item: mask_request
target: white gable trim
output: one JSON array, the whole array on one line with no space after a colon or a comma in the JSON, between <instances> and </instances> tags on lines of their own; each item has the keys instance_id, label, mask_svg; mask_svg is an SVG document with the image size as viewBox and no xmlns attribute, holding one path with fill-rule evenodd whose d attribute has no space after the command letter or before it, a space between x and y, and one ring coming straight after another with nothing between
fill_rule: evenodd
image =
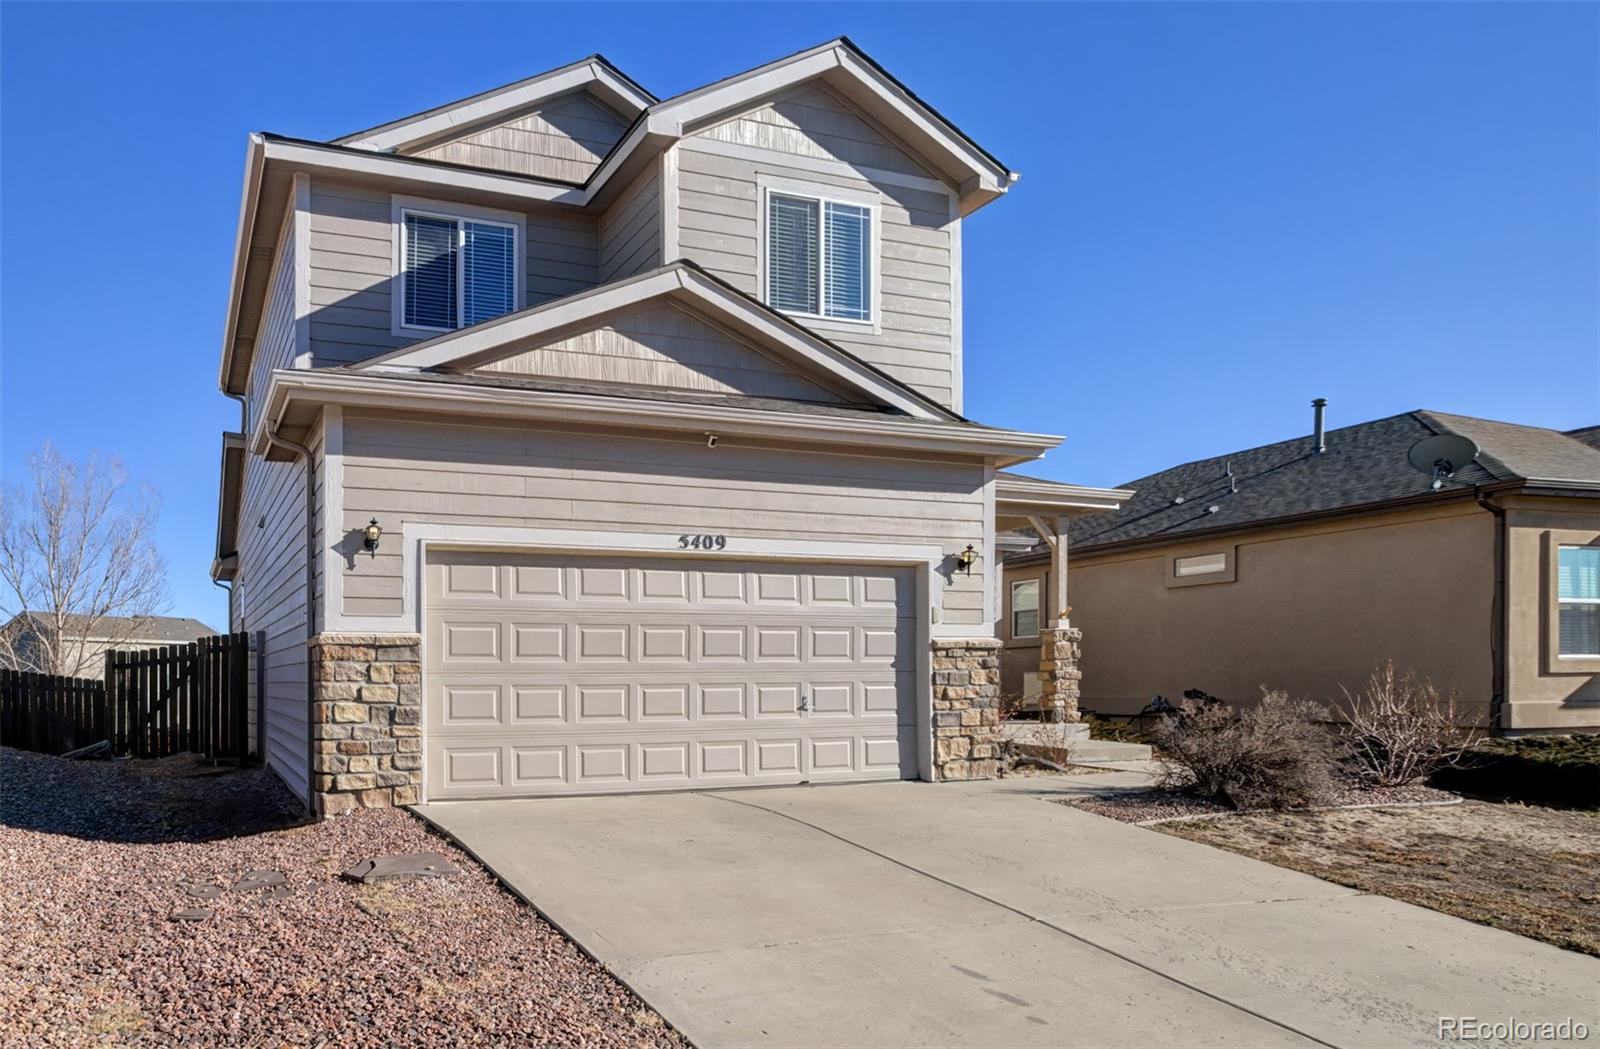
<instances>
[{"instance_id":1,"label":"white gable trim","mask_svg":"<svg viewBox=\"0 0 1600 1049\"><path fill-rule=\"evenodd\" d=\"M586 90L626 117L635 116L655 101L594 57L519 82L395 122L333 140L335 144L386 152L404 150L483 125L491 124L548 99L577 90Z\"/></svg>"},{"instance_id":2,"label":"white gable trim","mask_svg":"<svg viewBox=\"0 0 1600 1049\"><path fill-rule=\"evenodd\" d=\"M843 40L837 40L651 107L649 117L652 129L677 137L777 92L823 76L847 100L860 91L868 93L872 117L917 152L936 163L960 188L963 214L1005 192L1016 176L975 146L947 122L872 65Z\"/></svg>"},{"instance_id":3,"label":"white gable trim","mask_svg":"<svg viewBox=\"0 0 1600 1049\"><path fill-rule=\"evenodd\" d=\"M696 270L678 263L401 349L352 366L355 370L402 371L429 369L464 371L518 352L510 345L562 332L587 321L667 296L678 298L737 335L754 340L760 348L829 377L881 404L892 406L915 418L936 419L944 417L931 405L857 359L753 303Z\"/></svg>"}]
</instances>

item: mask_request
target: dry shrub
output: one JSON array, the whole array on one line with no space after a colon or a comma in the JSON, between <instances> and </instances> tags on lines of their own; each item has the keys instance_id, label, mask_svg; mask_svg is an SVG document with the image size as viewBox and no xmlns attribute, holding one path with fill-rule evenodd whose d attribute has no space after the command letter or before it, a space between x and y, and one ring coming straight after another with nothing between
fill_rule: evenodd
<instances>
[{"instance_id":1,"label":"dry shrub","mask_svg":"<svg viewBox=\"0 0 1600 1049\"><path fill-rule=\"evenodd\" d=\"M1354 695L1345 689L1343 734L1350 764L1363 781L1380 786L1399 786L1417 782L1441 768L1460 764L1466 751L1478 741L1482 733L1460 726L1455 692L1441 694L1430 681L1409 670L1397 671L1392 659L1374 670L1365 689Z\"/></svg>"},{"instance_id":2,"label":"dry shrub","mask_svg":"<svg viewBox=\"0 0 1600 1049\"><path fill-rule=\"evenodd\" d=\"M1280 809L1314 803L1328 792L1334 763L1333 738L1321 723L1323 711L1316 704L1264 689L1261 702L1251 709L1187 699L1179 703L1175 714L1163 716L1150 732L1151 741L1167 755L1160 786L1190 792L1241 809L1268 808Z\"/></svg>"}]
</instances>

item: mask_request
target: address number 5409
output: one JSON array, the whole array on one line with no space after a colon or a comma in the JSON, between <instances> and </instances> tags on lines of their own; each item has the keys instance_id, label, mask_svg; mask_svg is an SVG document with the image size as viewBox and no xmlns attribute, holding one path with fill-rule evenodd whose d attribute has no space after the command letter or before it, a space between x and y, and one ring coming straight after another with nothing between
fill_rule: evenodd
<instances>
[{"instance_id":1,"label":"address number 5409","mask_svg":"<svg viewBox=\"0 0 1600 1049\"><path fill-rule=\"evenodd\" d=\"M724 550L727 545L727 537L722 534L686 534L678 536L678 544L681 549Z\"/></svg>"}]
</instances>

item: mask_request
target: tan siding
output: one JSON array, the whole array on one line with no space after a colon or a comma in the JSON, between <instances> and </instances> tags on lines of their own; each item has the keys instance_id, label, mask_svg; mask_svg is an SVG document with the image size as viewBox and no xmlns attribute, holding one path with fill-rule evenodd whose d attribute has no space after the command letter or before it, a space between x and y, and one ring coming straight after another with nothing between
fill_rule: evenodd
<instances>
[{"instance_id":1,"label":"tan siding","mask_svg":"<svg viewBox=\"0 0 1600 1049\"><path fill-rule=\"evenodd\" d=\"M881 312L877 330L834 324L817 324L820 333L943 404L952 404L955 335L953 223L948 195L930 188L915 188L878 177L880 171L930 178L916 161L828 93L809 88L687 138L679 148L679 252L746 293L758 296L758 175L879 194ZM760 152L734 156L717 151L729 147Z\"/></svg>"},{"instance_id":2,"label":"tan siding","mask_svg":"<svg viewBox=\"0 0 1600 1049\"><path fill-rule=\"evenodd\" d=\"M310 246L310 337L313 362L318 366L342 364L367 358L418 340L391 334L391 301L393 237L390 193L342 183L314 180L311 187ZM595 219L586 215L552 210L527 213L526 262L526 305L534 305L591 288L598 282L598 257Z\"/></svg>"},{"instance_id":3,"label":"tan siding","mask_svg":"<svg viewBox=\"0 0 1600 1049\"><path fill-rule=\"evenodd\" d=\"M587 179L626 129L629 122L582 90L542 102L537 108L501 124L477 130L446 143L438 143L414 152L417 156L526 175L577 182Z\"/></svg>"},{"instance_id":4,"label":"tan siding","mask_svg":"<svg viewBox=\"0 0 1600 1049\"><path fill-rule=\"evenodd\" d=\"M608 283L661 265L661 212L659 167L652 165L639 175L634 182L600 219L598 226L600 281Z\"/></svg>"},{"instance_id":5,"label":"tan siding","mask_svg":"<svg viewBox=\"0 0 1600 1049\"><path fill-rule=\"evenodd\" d=\"M833 160L857 166L931 178L935 177L881 132L857 114L825 86L812 83L786 93L758 108L705 131L706 136L717 140L818 159Z\"/></svg>"},{"instance_id":6,"label":"tan siding","mask_svg":"<svg viewBox=\"0 0 1600 1049\"><path fill-rule=\"evenodd\" d=\"M984 469L979 466L742 447L726 441L713 450L698 441L656 434L640 438L432 422L346 413L343 527L355 528L374 516L397 530L405 521L617 531L714 532L734 536L870 542L936 543L953 555L969 543L982 546ZM345 614L400 616L402 609L401 559L396 548L358 561L344 576ZM982 566L969 575L957 572L943 588L944 623L966 625L984 622Z\"/></svg>"},{"instance_id":7,"label":"tan siding","mask_svg":"<svg viewBox=\"0 0 1600 1049\"><path fill-rule=\"evenodd\" d=\"M666 304L657 304L618 317L603 326L488 365L482 371L603 382L613 382L819 401L837 401L841 398L796 374L794 370L684 311Z\"/></svg>"},{"instance_id":8,"label":"tan siding","mask_svg":"<svg viewBox=\"0 0 1600 1049\"><path fill-rule=\"evenodd\" d=\"M294 276L295 264L294 238L284 236L272 281L246 389L246 402L249 408L249 428L253 428L273 370L293 367L296 350L294 332Z\"/></svg>"},{"instance_id":9,"label":"tan siding","mask_svg":"<svg viewBox=\"0 0 1600 1049\"><path fill-rule=\"evenodd\" d=\"M258 652L265 678L263 707L266 715L267 761L294 791L304 795L307 788L306 660L307 608L305 596L304 467L300 462L272 462L255 455L247 457L244 470L238 603L242 629L263 632L263 644Z\"/></svg>"}]
</instances>

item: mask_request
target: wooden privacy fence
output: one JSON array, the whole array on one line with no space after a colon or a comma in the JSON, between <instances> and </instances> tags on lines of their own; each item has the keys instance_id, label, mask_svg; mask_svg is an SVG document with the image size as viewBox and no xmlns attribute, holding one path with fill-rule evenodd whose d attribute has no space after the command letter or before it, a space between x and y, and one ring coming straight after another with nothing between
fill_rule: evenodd
<instances>
[{"instance_id":1,"label":"wooden privacy fence","mask_svg":"<svg viewBox=\"0 0 1600 1049\"><path fill-rule=\"evenodd\" d=\"M244 632L203 638L187 644L130 652L108 652L106 656L105 691L113 753L141 757L163 757L188 750L208 758L242 760L249 756L248 707L249 635Z\"/></svg>"},{"instance_id":2,"label":"wooden privacy fence","mask_svg":"<svg viewBox=\"0 0 1600 1049\"><path fill-rule=\"evenodd\" d=\"M67 677L0 669L0 743L15 748L51 754L65 753L108 738L104 684L100 680Z\"/></svg>"},{"instance_id":3,"label":"wooden privacy fence","mask_svg":"<svg viewBox=\"0 0 1600 1049\"><path fill-rule=\"evenodd\" d=\"M161 757L189 751L214 760L244 760L250 755L248 689L251 657L248 633L206 637L190 643L144 650L106 653L105 681L0 670L0 744L57 755L107 739L113 753L120 756Z\"/></svg>"}]
</instances>

